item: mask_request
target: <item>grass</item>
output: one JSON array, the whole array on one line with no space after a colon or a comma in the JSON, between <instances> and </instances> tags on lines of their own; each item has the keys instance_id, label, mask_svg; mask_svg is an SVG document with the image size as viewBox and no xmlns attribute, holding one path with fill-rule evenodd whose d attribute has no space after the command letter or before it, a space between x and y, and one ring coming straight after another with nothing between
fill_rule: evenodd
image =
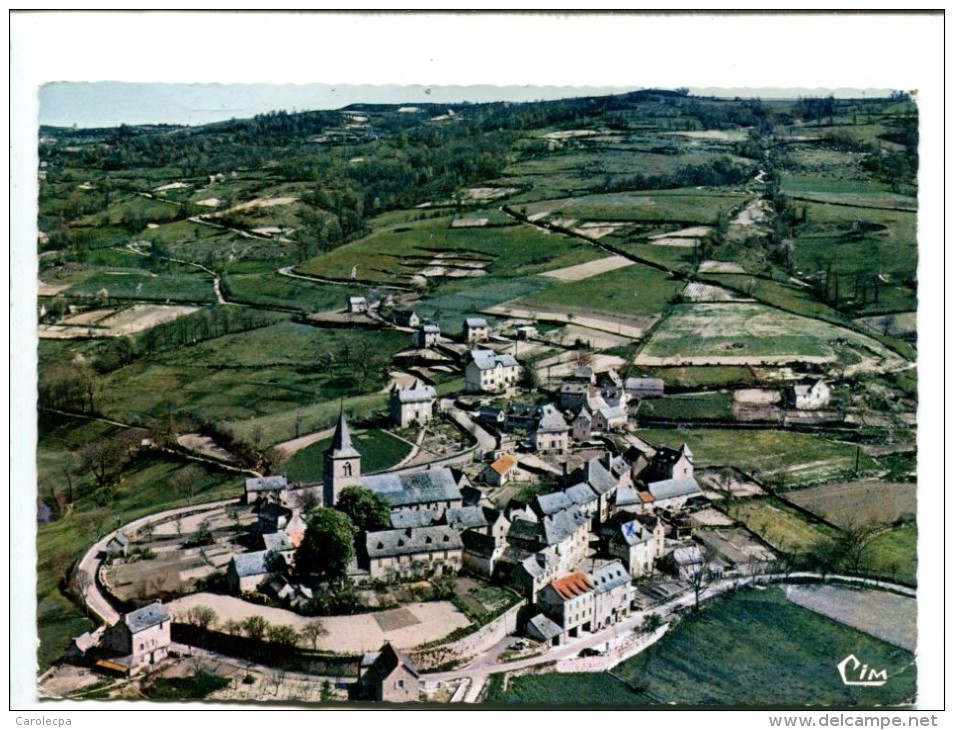
<instances>
[{"instance_id":1,"label":"grass","mask_svg":"<svg viewBox=\"0 0 954 730\"><path fill-rule=\"evenodd\" d=\"M340 355L344 347L367 349L377 357L386 358L406 346L406 334L392 331L373 332L341 329L323 329L286 320L251 331L224 336L177 350L143 358L104 377L101 382L102 410L118 420L127 421L161 417L169 413L194 420L196 416L231 421L240 421L360 394L362 387ZM379 387L380 370L375 368L364 385L366 390ZM336 357L330 366L321 362L329 354Z\"/></svg>"},{"instance_id":2,"label":"grass","mask_svg":"<svg viewBox=\"0 0 954 730\"><path fill-rule=\"evenodd\" d=\"M638 264L628 266L574 282L563 283L541 290L514 302L515 306L546 307L569 307L594 312L640 316L650 316L665 311L684 286L684 282L673 280L664 272Z\"/></svg>"},{"instance_id":3,"label":"grass","mask_svg":"<svg viewBox=\"0 0 954 730\"><path fill-rule=\"evenodd\" d=\"M852 478L857 454L860 474L869 473L879 468L877 462L865 453L857 453L855 445L830 440L818 435L766 429L726 430L684 429L641 429L638 434L652 443L676 446L687 442L694 453L696 467L733 465L773 487L787 487Z\"/></svg>"},{"instance_id":4,"label":"grass","mask_svg":"<svg viewBox=\"0 0 954 730\"><path fill-rule=\"evenodd\" d=\"M530 226L516 226L485 228L449 228L452 216L444 216L393 227L379 227L372 221L373 232L364 238L307 261L299 267L302 273L345 280L350 278L353 267L357 266L357 280L409 285L411 276L426 268L436 254L441 253L486 261L487 274L496 278L522 277L599 258L601 254L589 245L569 237L544 233Z\"/></svg>"},{"instance_id":5,"label":"grass","mask_svg":"<svg viewBox=\"0 0 954 730\"><path fill-rule=\"evenodd\" d=\"M355 448L362 454L362 473L368 474L389 469L406 457L411 449L410 445L385 431L379 430L359 431L353 434ZM288 463L286 469L287 476L290 481L309 483L319 482L323 478L324 454L331 444L330 436L295 453Z\"/></svg>"},{"instance_id":6,"label":"grass","mask_svg":"<svg viewBox=\"0 0 954 730\"><path fill-rule=\"evenodd\" d=\"M512 704L721 705L750 706L784 705L801 706L841 705L875 706L913 703L916 692L916 674L911 653L788 602L780 590L772 588L761 591L742 591L704 606L703 610L684 619L656 644L614 668L613 673L531 675L511 678L506 693L500 681L492 683L487 702ZM845 687L839 679L836 666L847 654L854 654L873 667L888 669L890 680L882 687Z\"/></svg>"},{"instance_id":7,"label":"grass","mask_svg":"<svg viewBox=\"0 0 954 730\"><path fill-rule=\"evenodd\" d=\"M787 499L812 512L840 527L858 526L876 524L890 524L902 518L913 518L917 511L916 497L917 485L913 483L886 483L879 480L830 484L786 494Z\"/></svg>"},{"instance_id":8,"label":"grass","mask_svg":"<svg viewBox=\"0 0 954 730\"><path fill-rule=\"evenodd\" d=\"M837 533L831 528L819 523L814 523L774 498L750 498L727 505L725 509L729 516L745 525L749 530L780 552L795 554L804 554L811 551L823 541L834 537Z\"/></svg>"},{"instance_id":9,"label":"grass","mask_svg":"<svg viewBox=\"0 0 954 730\"><path fill-rule=\"evenodd\" d=\"M909 525L883 533L874 539L871 546L872 571L878 574L887 575L903 583L910 585L917 585L917 552L918 530L914 525Z\"/></svg>"},{"instance_id":10,"label":"grass","mask_svg":"<svg viewBox=\"0 0 954 730\"><path fill-rule=\"evenodd\" d=\"M110 298L148 301L214 302L215 298L211 277L207 274L180 273L164 275L153 275L139 271L98 272L66 290L65 295L90 298L95 297L102 291Z\"/></svg>"},{"instance_id":11,"label":"grass","mask_svg":"<svg viewBox=\"0 0 954 730\"><path fill-rule=\"evenodd\" d=\"M754 385L758 382L757 371L747 366L733 366L711 365L704 366L666 367L650 369L646 369L645 377L658 377L663 380L667 388L695 389L702 388L716 388L745 385Z\"/></svg>"},{"instance_id":12,"label":"grass","mask_svg":"<svg viewBox=\"0 0 954 730\"><path fill-rule=\"evenodd\" d=\"M638 415L642 418L654 418L672 420L733 420L733 397L731 393L712 393L679 395L647 400L641 403Z\"/></svg>"},{"instance_id":13,"label":"grass","mask_svg":"<svg viewBox=\"0 0 954 730\"><path fill-rule=\"evenodd\" d=\"M232 274L223 277L224 294L229 301L248 303L259 306L273 306L298 309L309 312L313 312L344 309L348 296L365 294L365 288L329 285L297 279L281 275L273 271L268 273Z\"/></svg>"},{"instance_id":14,"label":"grass","mask_svg":"<svg viewBox=\"0 0 954 730\"><path fill-rule=\"evenodd\" d=\"M821 362L835 360L840 350L848 345L865 349L886 358L900 359L873 338L808 317L803 317L758 304L741 303L675 305L671 314L653 331L649 341L640 353L641 357L674 358L689 361L700 358L716 358L728 360L735 358L769 358L795 361L802 360Z\"/></svg>"},{"instance_id":15,"label":"grass","mask_svg":"<svg viewBox=\"0 0 954 730\"><path fill-rule=\"evenodd\" d=\"M144 688L143 692L148 699L154 701L175 701L179 702L203 699L214 692L230 685L230 679L205 672L200 672L193 675L169 678L163 677L158 678L148 686Z\"/></svg>"},{"instance_id":16,"label":"grass","mask_svg":"<svg viewBox=\"0 0 954 730\"><path fill-rule=\"evenodd\" d=\"M602 194L540 201L525 206L529 215L546 211L557 217L567 217L587 221L601 221L666 222L693 224L716 224L719 211L727 211L745 200L746 195L717 191L700 191L693 189L667 190Z\"/></svg>"}]
</instances>

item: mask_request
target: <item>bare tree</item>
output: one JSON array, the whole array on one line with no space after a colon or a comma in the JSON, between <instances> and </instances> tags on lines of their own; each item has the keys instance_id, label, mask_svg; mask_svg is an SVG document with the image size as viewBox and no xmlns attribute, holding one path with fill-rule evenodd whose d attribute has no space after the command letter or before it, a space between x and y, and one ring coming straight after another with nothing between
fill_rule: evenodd
<instances>
[{"instance_id":1,"label":"bare tree","mask_svg":"<svg viewBox=\"0 0 954 730\"><path fill-rule=\"evenodd\" d=\"M185 498L190 507L193 503L194 499L199 486L200 478L200 471L193 463L176 472L171 478L169 483L174 492L179 496Z\"/></svg>"},{"instance_id":2,"label":"bare tree","mask_svg":"<svg viewBox=\"0 0 954 730\"><path fill-rule=\"evenodd\" d=\"M311 642L314 650L317 650L317 643L320 638L328 634L328 630L320 619L314 619L303 626L300 633L303 640Z\"/></svg>"},{"instance_id":3,"label":"bare tree","mask_svg":"<svg viewBox=\"0 0 954 730\"><path fill-rule=\"evenodd\" d=\"M701 603L701 595L718 576L715 563L715 553L706 545L696 545L697 550L685 564L679 567L683 576L688 582L694 594L694 611L698 611Z\"/></svg>"}]
</instances>

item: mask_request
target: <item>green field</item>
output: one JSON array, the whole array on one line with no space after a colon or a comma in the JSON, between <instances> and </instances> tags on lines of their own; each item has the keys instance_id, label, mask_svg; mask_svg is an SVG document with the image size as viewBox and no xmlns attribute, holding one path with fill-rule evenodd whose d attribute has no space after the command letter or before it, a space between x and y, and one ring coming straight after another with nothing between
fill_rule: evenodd
<instances>
[{"instance_id":1,"label":"green field","mask_svg":"<svg viewBox=\"0 0 954 730\"><path fill-rule=\"evenodd\" d=\"M745 525L749 530L780 552L799 555L810 552L825 540L834 538L837 534L835 530L820 523L810 521L803 515L773 498L752 498L726 505L725 510L729 516Z\"/></svg>"},{"instance_id":2,"label":"green field","mask_svg":"<svg viewBox=\"0 0 954 730\"><path fill-rule=\"evenodd\" d=\"M692 224L715 224L720 211L727 211L745 200L747 195L717 191L700 192L694 189L677 189L639 192L613 193L540 201L524 206L529 215L548 211L554 217L572 218L584 221L602 221L665 222Z\"/></svg>"},{"instance_id":3,"label":"green field","mask_svg":"<svg viewBox=\"0 0 954 730\"><path fill-rule=\"evenodd\" d=\"M514 306L543 307L563 307L602 313L642 316L650 316L666 311L685 284L670 278L665 272L638 264L628 266L574 282L561 283L517 300Z\"/></svg>"},{"instance_id":4,"label":"green field","mask_svg":"<svg viewBox=\"0 0 954 730\"><path fill-rule=\"evenodd\" d=\"M870 473L878 468L878 463L864 452L858 453L855 445L829 440L819 435L763 429L726 430L684 429L642 429L637 434L654 444L667 444L676 448L685 441L695 454L695 467L732 465L772 486L785 487L850 478L853 474L857 455L860 473Z\"/></svg>"},{"instance_id":5,"label":"green field","mask_svg":"<svg viewBox=\"0 0 954 730\"><path fill-rule=\"evenodd\" d=\"M355 448L362 454L362 473L369 474L389 469L406 457L410 452L412 446L383 430L355 431L353 435ZM289 460L286 469L288 479L293 482L313 483L321 481L324 473L323 455L332 442L330 436L299 451Z\"/></svg>"},{"instance_id":6,"label":"green field","mask_svg":"<svg viewBox=\"0 0 954 730\"><path fill-rule=\"evenodd\" d=\"M917 678L912 654L787 601L780 589L742 591L708 605L698 614L689 615L656 644L607 673L531 675L511 678L506 693L496 681L486 702L510 704L574 704L580 706L593 703L625 705L724 705L747 706L782 705L802 706L845 705L871 706L914 703ZM890 679L883 687L845 687L840 680L836 666L848 654L862 655L869 666L887 669Z\"/></svg>"},{"instance_id":7,"label":"green field","mask_svg":"<svg viewBox=\"0 0 954 730\"><path fill-rule=\"evenodd\" d=\"M716 388L732 386L751 386L757 383L758 370L743 366L727 366L714 365L708 366L667 367L645 369L645 377L658 377L662 379L668 388L675 387L685 389L708 388Z\"/></svg>"},{"instance_id":8,"label":"green field","mask_svg":"<svg viewBox=\"0 0 954 730\"><path fill-rule=\"evenodd\" d=\"M913 525L909 525L883 533L874 539L872 543L872 572L889 577L909 585L917 585L917 569L918 563L917 554L918 530Z\"/></svg>"},{"instance_id":9,"label":"green field","mask_svg":"<svg viewBox=\"0 0 954 730\"><path fill-rule=\"evenodd\" d=\"M102 295L109 298L161 302L215 302L212 277L205 273L182 273L154 275L137 271L126 270L113 272L97 272L64 292L68 296L92 298Z\"/></svg>"},{"instance_id":10,"label":"green field","mask_svg":"<svg viewBox=\"0 0 954 730\"><path fill-rule=\"evenodd\" d=\"M702 303L674 305L672 312L653 332L648 342L641 351L637 364L656 364L658 358L678 359L678 364L724 364L733 364L733 360L765 358L767 362L786 361L831 362L848 345L875 353L884 360L900 364L901 359L874 339L828 323L757 304L743 303Z\"/></svg>"},{"instance_id":11,"label":"green field","mask_svg":"<svg viewBox=\"0 0 954 730\"><path fill-rule=\"evenodd\" d=\"M731 393L704 393L672 396L645 400L639 405L638 418L652 418L689 421L696 420L733 420L733 397Z\"/></svg>"},{"instance_id":12,"label":"green field","mask_svg":"<svg viewBox=\"0 0 954 730\"><path fill-rule=\"evenodd\" d=\"M331 285L297 279L272 272L267 273L231 274L223 278L223 293L228 301L254 304L260 306L298 309L308 312L339 310L345 308L349 296L365 295L366 291L364 287Z\"/></svg>"}]
</instances>

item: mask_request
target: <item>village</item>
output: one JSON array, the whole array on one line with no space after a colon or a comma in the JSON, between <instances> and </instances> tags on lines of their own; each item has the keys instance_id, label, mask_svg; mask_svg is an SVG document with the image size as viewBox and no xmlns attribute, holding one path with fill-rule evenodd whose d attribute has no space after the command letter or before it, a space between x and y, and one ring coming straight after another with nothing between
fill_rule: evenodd
<instances>
[{"instance_id":1,"label":"village","mask_svg":"<svg viewBox=\"0 0 954 730\"><path fill-rule=\"evenodd\" d=\"M261 639L276 637L289 650L309 635L307 619L323 593L339 594L344 587L365 597L349 608L373 613L331 616L310 623L313 648L356 659L335 664L335 688L321 697L400 702L429 699L438 688L468 689L469 683L453 679L453 668L475 663L483 652L545 658L554 650L581 645L571 656L598 657L631 645L660 622L650 607L699 594L724 576L749 577L768 572L777 555L756 540L695 529L725 523L709 504L732 494L724 484L700 485L695 478L693 450L689 444L652 444L630 432L642 401L663 396L666 385L658 378L621 377L613 367L599 372L582 358L549 389L532 387L535 380L513 354L519 342L540 338L534 326L519 323L509 338L494 331L485 317L466 317L462 334L454 342L409 311L398 309L392 316L395 326L410 330L417 357L433 353L459 362L466 379L466 391L445 399L419 377L395 381L389 390L388 416L394 428L423 428L443 420L456 426L472 444L459 456L397 470L366 474L346 413L341 410L325 457L322 483L295 483L280 475L247 478L240 499L140 520L105 537L90 551L86 599L107 623L73 640L65 660L78 666L123 682L195 655L176 623L201 632L213 631ZM314 514L338 508L355 518L355 507L384 510L385 520L353 525L345 563L338 572L303 567L307 532L323 530ZM502 599L477 627L448 602L434 604L422 632L407 629L424 621L417 593L400 588L451 584L442 597L454 594L456 580L467 581L470 593L495 588ZM828 405L829 387L822 380L791 386L786 397L793 409L808 412ZM163 594L164 576L155 574L157 552L167 571L190 576L170 603L148 597ZM326 536L308 547L308 561L335 560ZM257 608L293 630L267 632ZM367 301L351 297L347 315L367 316ZM617 628L612 641L591 641L606 629ZM139 609L118 613L110 606L144 603ZM357 677L341 679L353 668Z\"/></svg>"}]
</instances>

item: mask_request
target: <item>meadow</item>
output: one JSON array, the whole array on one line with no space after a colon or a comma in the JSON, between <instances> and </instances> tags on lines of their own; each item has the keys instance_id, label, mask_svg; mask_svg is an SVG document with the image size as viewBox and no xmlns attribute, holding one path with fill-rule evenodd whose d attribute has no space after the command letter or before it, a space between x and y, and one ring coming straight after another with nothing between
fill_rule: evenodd
<instances>
[{"instance_id":1,"label":"meadow","mask_svg":"<svg viewBox=\"0 0 954 730\"><path fill-rule=\"evenodd\" d=\"M365 431L353 431L352 435L355 447L362 455L362 474L369 474L389 469L406 457L410 452L411 446L406 442L395 437L386 431L376 429ZM324 453L331 445L331 437L321 440L295 453L286 466L286 475L291 482L313 483L320 482L324 473Z\"/></svg>"}]
</instances>

